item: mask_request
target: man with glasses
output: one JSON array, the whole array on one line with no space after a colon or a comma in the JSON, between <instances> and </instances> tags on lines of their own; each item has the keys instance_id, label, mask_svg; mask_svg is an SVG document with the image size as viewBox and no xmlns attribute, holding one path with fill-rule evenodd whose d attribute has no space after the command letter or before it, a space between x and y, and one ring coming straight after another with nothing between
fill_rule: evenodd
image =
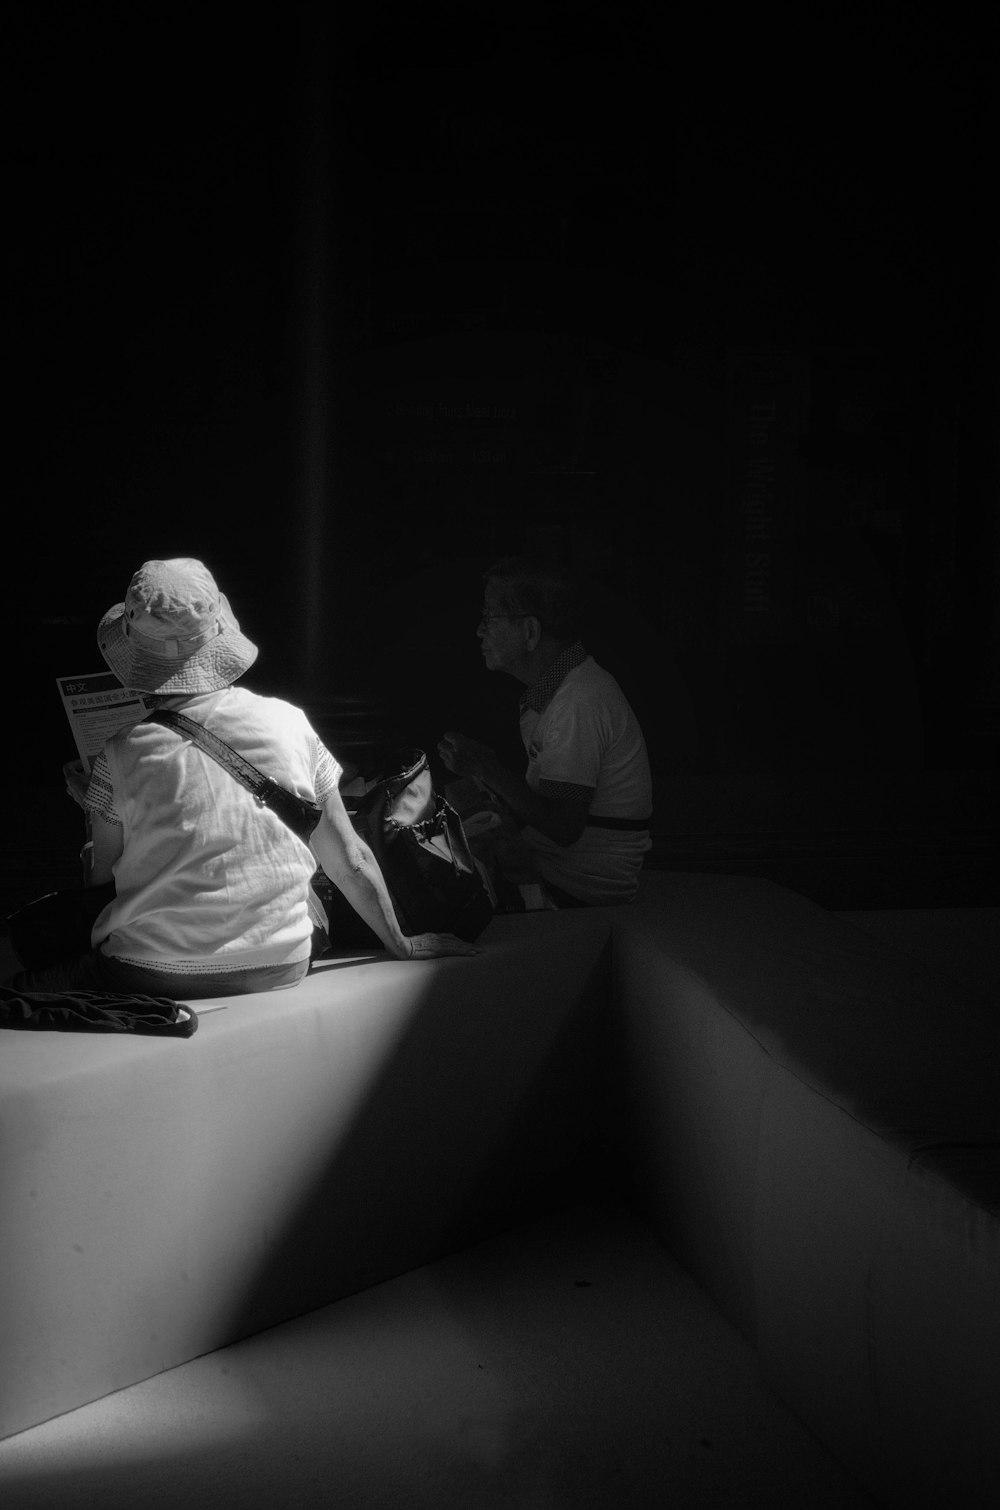
<instances>
[{"instance_id":1,"label":"man with glasses","mask_svg":"<svg viewBox=\"0 0 1000 1510\"><path fill-rule=\"evenodd\" d=\"M478 634L486 668L513 676L525 686L520 705L520 731L528 762L523 777L507 768L492 749L455 731L446 732L437 748L447 768L458 776L472 777L497 799L506 816L494 851L501 870L524 889L540 882L543 904L578 906L626 903L634 898L643 856L650 847L652 792L649 762L641 728L617 681L593 660L581 642L572 581L559 567L524 557L507 557L488 569Z\"/></svg>"}]
</instances>

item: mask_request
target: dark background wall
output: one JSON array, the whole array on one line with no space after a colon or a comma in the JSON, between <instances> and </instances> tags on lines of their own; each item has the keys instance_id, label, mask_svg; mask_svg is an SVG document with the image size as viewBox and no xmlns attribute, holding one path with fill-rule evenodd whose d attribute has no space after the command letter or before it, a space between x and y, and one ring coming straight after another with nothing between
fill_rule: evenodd
<instances>
[{"instance_id":1,"label":"dark background wall","mask_svg":"<svg viewBox=\"0 0 1000 1510\"><path fill-rule=\"evenodd\" d=\"M844 905L995 900L999 681L996 248L991 231L992 32L973 17L748 11L682 18L667 6L527 6L431 5L399 18L309 6L261 12L25 8L13 26L16 81L9 97L11 365L6 574L16 649L8 669L7 762L31 787L7 870L50 866L77 838L57 768L73 752L54 677L99 668L93 628L144 558L194 553L210 563L262 654L248 684L300 700L348 761L389 736L429 745L454 724L515 752L516 685L482 673L474 634L484 565L506 550L547 547L584 571L593 585L590 645L619 675L646 724L658 779L656 863L764 870Z\"/></svg>"}]
</instances>

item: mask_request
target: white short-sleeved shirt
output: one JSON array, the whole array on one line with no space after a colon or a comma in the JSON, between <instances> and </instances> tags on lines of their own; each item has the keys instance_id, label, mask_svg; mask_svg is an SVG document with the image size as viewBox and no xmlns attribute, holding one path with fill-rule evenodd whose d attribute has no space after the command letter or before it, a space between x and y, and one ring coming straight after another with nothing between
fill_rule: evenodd
<instances>
[{"instance_id":1,"label":"white short-sleeved shirt","mask_svg":"<svg viewBox=\"0 0 1000 1510\"><path fill-rule=\"evenodd\" d=\"M523 702L519 726L528 761L525 780L534 790L543 790L548 782L592 792L588 816L634 821L649 820L652 810L652 781L645 742L637 719L615 678L580 649L567 657L570 667L542 707L530 688ZM536 857L541 876L583 901L594 904L630 901L635 893L643 855L652 846L648 828L632 831L588 825L577 843L563 848L532 828L524 833Z\"/></svg>"},{"instance_id":2,"label":"white short-sleeved shirt","mask_svg":"<svg viewBox=\"0 0 1000 1510\"><path fill-rule=\"evenodd\" d=\"M116 897L99 918L92 938L112 957L160 967L198 971L289 964L309 957L312 933L307 891L317 863L310 849L210 756L177 733L158 724L142 722L113 736L95 763L87 796L87 806L123 827L123 851L114 868ZM341 771L300 708L233 687L186 700L182 711L228 743L263 772L299 795L321 805L338 783Z\"/></svg>"}]
</instances>

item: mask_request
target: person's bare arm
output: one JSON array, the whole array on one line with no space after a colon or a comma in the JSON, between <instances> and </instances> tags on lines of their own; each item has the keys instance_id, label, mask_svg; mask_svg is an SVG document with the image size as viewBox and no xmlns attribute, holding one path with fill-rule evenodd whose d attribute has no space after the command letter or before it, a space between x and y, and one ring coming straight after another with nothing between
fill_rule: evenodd
<instances>
[{"instance_id":1,"label":"person's bare arm","mask_svg":"<svg viewBox=\"0 0 1000 1510\"><path fill-rule=\"evenodd\" d=\"M591 793L581 794L579 788L567 788L565 794L558 792L558 783L549 783L546 792L536 791L501 762L492 748L449 730L439 743L438 750L446 766L457 775L473 775L499 797L521 824L532 827L563 848L577 842L584 831Z\"/></svg>"},{"instance_id":2,"label":"person's bare arm","mask_svg":"<svg viewBox=\"0 0 1000 1510\"><path fill-rule=\"evenodd\" d=\"M84 884L88 887L100 886L113 880L113 868L124 849L124 830L119 824L109 821L92 811L88 816L88 823L90 863L85 866Z\"/></svg>"},{"instance_id":3,"label":"person's bare arm","mask_svg":"<svg viewBox=\"0 0 1000 1510\"><path fill-rule=\"evenodd\" d=\"M312 835L311 847L324 872L393 955L400 959L427 958L445 955L472 955L479 952L475 947L448 933L429 933L407 936L400 929L384 879L371 849L354 830L338 791L334 791L326 800L321 818Z\"/></svg>"}]
</instances>

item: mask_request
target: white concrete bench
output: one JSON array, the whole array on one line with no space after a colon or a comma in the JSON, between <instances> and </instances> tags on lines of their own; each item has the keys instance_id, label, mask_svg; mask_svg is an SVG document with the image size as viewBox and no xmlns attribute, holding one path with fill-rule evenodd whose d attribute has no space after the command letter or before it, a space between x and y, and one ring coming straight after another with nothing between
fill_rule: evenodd
<instances>
[{"instance_id":1,"label":"white concrete bench","mask_svg":"<svg viewBox=\"0 0 1000 1510\"><path fill-rule=\"evenodd\" d=\"M494 919L475 958L415 963L331 960L295 990L228 1000L189 1040L1 1032L0 1436L12 1432L437 1257L553 1198L569 1175L611 1143L636 1200L666 1244L759 1350L765 1377L831 1451L886 1504L974 1509L1000 1502L1000 1020L993 1001L780 886L741 877L648 873L635 906Z\"/></svg>"}]
</instances>

